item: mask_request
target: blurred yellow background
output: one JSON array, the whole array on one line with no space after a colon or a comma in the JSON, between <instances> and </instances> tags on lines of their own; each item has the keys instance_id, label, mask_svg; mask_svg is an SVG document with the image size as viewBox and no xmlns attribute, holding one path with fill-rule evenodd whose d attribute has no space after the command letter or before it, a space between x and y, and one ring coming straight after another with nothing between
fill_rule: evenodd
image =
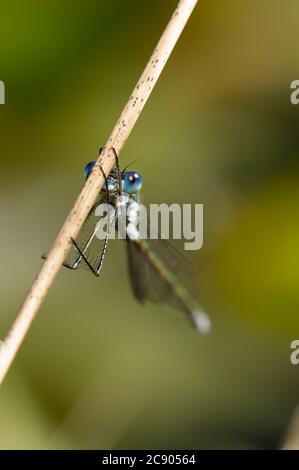
<instances>
[{"instance_id":1,"label":"blurred yellow background","mask_svg":"<svg viewBox=\"0 0 299 470\"><path fill-rule=\"evenodd\" d=\"M214 322L211 336L200 338L180 316L163 306L137 304L130 290L123 242L112 241L100 280L85 271L61 270L0 391L0 448L109 448L194 448L276 448L280 445L299 396L299 366L290 365L290 342L299 337L298 249L299 229L298 142L299 108L290 103L290 81L299 79L298 24L299 5L297 0L200 0L120 158L122 166L139 157L134 166L144 176L143 202L204 202L204 247L192 255L200 273L199 297ZM0 190L1 241L0 286L0 338L4 337L41 263L41 256L50 246L83 183L82 169L104 143L176 4L176 0L142 2L137 0L56 0L50 1L0 2L0 78L6 85L6 104L0 106L1 185Z\"/></svg>"}]
</instances>

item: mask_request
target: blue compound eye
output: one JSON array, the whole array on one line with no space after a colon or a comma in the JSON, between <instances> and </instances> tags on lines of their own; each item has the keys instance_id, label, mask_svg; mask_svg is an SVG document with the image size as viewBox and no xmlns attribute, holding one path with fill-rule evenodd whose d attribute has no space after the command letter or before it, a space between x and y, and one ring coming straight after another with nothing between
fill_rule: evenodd
<instances>
[{"instance_id":1,"label":"blue compound eye","mask_svg":"<svg viewBox=\"0 0 299 470\"><path fill-rule=\"evenodd\" d=\"M87 179L93 168L96 162L94 161L92 161L88 163L84 168L84 175L86 179Z\"/></svg>"},{"instance_id":2,"label":"blue compound eye","mask_svg":"<svg viewBox=\"0 0 299 470\"><path fill-rule=\"evenodd\" d=\"M129 171L124 174L123 187L124 192L125 192L129 194L133 194L139 192L141 188L142 184L142 179L140 174L134 171Z\"/></svg>"}]
</instances>

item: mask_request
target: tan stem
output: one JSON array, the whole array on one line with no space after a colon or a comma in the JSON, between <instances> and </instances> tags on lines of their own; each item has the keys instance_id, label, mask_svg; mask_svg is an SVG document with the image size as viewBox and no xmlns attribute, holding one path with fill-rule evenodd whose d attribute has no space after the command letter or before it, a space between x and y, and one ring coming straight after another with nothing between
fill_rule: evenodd
<instances>
[{"instance_id":1,"label":"tan stem","mask_svg":"<svg viewBox=\"0 0 299 470\"><path fill-rule=\"evenodd\" d=\"M0 354L0 383L2 382L24 338L44 299L70 248L72 238L76 237L87 215L104 183L104 179L99 167L100 164L107 176L115 163L114 153L110 151L112 147L119 153L125 143L156 83L168 59L198 0L181 0L171 18L145 68L109 138L103 151L98 159L97 164L86 182L53 245L22 306L6 338L1 345Z\"/></svg>"}]
</instances>

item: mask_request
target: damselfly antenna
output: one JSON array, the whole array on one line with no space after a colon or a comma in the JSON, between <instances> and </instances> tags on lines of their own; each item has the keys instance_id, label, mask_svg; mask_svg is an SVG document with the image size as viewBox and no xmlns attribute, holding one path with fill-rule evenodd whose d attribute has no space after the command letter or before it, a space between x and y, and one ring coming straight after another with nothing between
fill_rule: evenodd
<instances>
[{"instance_id":1,"label":"damselfly antenna","mask_svg":"<svg viewBox=\"0 0 299 470\"><path fill-rule=\"evenodd\" d=\"M132 165L136 162L140 160L140 158L138 158L134 160L129 163L122 171L123 174L131 165Z\"/></svg>"}]
</instances>

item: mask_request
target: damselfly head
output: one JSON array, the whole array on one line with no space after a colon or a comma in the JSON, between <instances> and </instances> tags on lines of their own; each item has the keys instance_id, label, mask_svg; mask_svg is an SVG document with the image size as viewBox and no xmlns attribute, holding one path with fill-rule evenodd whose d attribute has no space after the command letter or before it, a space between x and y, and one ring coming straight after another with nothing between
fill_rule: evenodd
<instances>
[{"instance_id":1,"label":"damselfly head","mask_svg":"<svg viewBox=\"0 0 299 470\"><path fill-rule=\"evenodd\" d=\"M140 174L138 172L134 171L128 171L123 174L122 178L123 182L123 191L129 194L134 194L139 192L142 186L142 178Z\"/></svg>"}]
</instances>

